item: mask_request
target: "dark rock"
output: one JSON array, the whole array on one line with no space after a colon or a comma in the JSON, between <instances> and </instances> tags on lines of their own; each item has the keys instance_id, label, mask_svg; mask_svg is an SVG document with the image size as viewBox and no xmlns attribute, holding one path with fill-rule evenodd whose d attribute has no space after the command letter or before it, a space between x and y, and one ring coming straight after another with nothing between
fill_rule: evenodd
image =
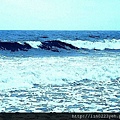
<instances>
[{"instance_id":1,"label":"dark rock","mask_svg":"<svg viewBox=\"0 0 120 120\"><path fill-rule=\"evenodd\" d=\"M68 50L73 49L78 50L79 48L72 45L68 43L62 42L58 40L53 40L51 41L46 41L42 42L42 45L37 47L40 47L41 49L50 50L55 52L59 52L58 48L60 48Z\"/></svg>"},{"instance_id":2,"label":"dark rock","mask_svg":"<svg viewBox=\"0 0 120 120\"><path fill-rule=\"evenodd\" d=\"M11 50L12 52L20 50L25 51L29 51L27 50L32 48L29 44L28 45L25 41L24 44L21 44L16 42L0 42L0 49L3 50Z\"/></svg>"}]
</instances>

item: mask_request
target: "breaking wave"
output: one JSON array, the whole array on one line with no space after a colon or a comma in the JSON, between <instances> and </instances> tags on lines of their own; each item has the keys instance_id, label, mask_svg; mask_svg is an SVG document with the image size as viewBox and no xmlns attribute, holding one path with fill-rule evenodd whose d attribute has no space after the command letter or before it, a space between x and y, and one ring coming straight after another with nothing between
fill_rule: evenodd
<instances>
[{"instance_id":1,"label":"breaking wave","mask_svg":"<svg viewBox=\"0 0 120 120\"><path fill-rule=\"evenodd\" d=\"M18 51L29 51L31 49L38 50L36 51L40 50L56 52L61 52L63 50L69 51L70 50L76 50L74 51L78 50L89 51L93 50L98 51L96 50L101 51L120 51L120 40L113 39L111 40L102 40L98 42L85 41L81 40L73 40L75 41L67 40L56 40L42 41L44 42L38 41L24 41L20 42L22 41L14 42L2 42L1 40L0 45L0 50L5 51L7 51L8 50L13 52Z\"/></svg>"},{"instance_id":2,"label":"breaking wave","mask_svg":"<svg viewBox=\"0 0 120 120\"><path fill-rule=\"evenodd\" d=\"M114 50L120 49L120 40L112 39L113 40L109 40L105 39L107 40L102 40L98 42L99 41L95 42L89 41L85 40L87 41L79 40L72 41L70 40L62 40L62 41L73 45L80 48L83 48L91 50L92 49L105 50L110 49L108 50L112 49L116 49Z\"/></svg>"}]
</instances>

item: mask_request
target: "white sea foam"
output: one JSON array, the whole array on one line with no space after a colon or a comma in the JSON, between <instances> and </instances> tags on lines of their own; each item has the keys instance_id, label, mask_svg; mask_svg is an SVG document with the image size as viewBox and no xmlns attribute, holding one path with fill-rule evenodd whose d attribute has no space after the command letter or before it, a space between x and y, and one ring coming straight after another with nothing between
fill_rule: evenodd
<instances>
[{"instance_id":1,"label":"white sea foam","mask_svg":"<svg viewBox=\"0 0 120 120\"><path fill-rule=\"evenodd\" d=\"M82 48L95 49L93 48L103 50L106 48L113 49L120 49L120 40L113 39L111 40L102 40L99 42L93 42L89 41L85 40L87 41L77 40L73 41L69 40L63 40L61 41L69 43L77 47Z\"/></svg>"},{"instance_id":2,"label":"white sea foam","mask_svg":"<svg viewBox=\"0 0 120 120\"><path fill-rule=\"evenodd\" d=\"M40 35L36 34L32 35L34 31L31 32L31 37L23 31L24 35L20 34L11 34L3 35L3 30L1 35L3 38L1 40L7 39L3 36L8 36L12 41L16 41L21 37L21 41L18 42L24 45L25 42L31 45L34 49L30 49L27 51L20 51L20 50L13 52L9 50L0 50L0 112L57 112L55 111L62 112L120 112L120 56L119 52L109 51L92 51L94 50L86 51L80 49L76 51L63 49L59 48L60 52L53 52L49 50L40 49L38 46L42 43L39 41L22 41L25 40L31 40ZM59 40L73 45L80 48L94 49L94 48L102 50L106 48L113 49L120 49L120 40L115 40L119 37L119 33L115 34L116 39L108 40L103 40L102 38L113 38L114 35L110 32L107 37L106 33L105 34L106 37L104 37L104 33L100 34L100 38L94 38L96 35L91 38L91 40L96 40L98 41L82 40L60 40L70 38L73 33L61 35ZM47 39L55 40L54 35L50 33L51 34ZM81 34L79 37L76 33L76 38L83 38ZM86 38L90 38L89 34ZM60 37L59 36L58 32L57 32L58 36L56 38ZM45 30L43 33L45 34Z\"/></svg>"},{"instance_id":3,"label":"white sea foam","mask_svg":"<svg viewBox=\"0 0 120 120\"><path fill-rule=\"evenodd\" d=\"M46 57L34 58L30 57L26 58L12 58L12 60L8 59L10 58L4 59L0 59L0 84L0 89L8 88L9 87L13 88L22 87L31 87L31 85L35 83L42 84L56 84L61 85L59 84L64 84L67 82L73 82L78 81L84 79L89 79L95 81L97 81L104 80L104 81L117 78L120 74L120 69L119 58L109 58L103 57L99 58L91 57L81 57L77 56L79 57ZM66 80L66 81L63 80L67 79Z\"/></svg>"},{"instance_id":4,"label":"white sea foam","mask_svg":"<svg viewBox=\"0 0 120 120\"><path fill-rule=\"evenodd\" d=\"M116 101L119 101L120 91L119 93L120 62L120 56L90 56L92 55L84 56L66 56L66 54L63 56L59 56L59 52L57 57L53 54L50 56L45 56L45 51L43 51L43 55L36 57L21 57L7 56L9 57L1 56L0 59L0 86L1 96L0 100L2 101L0 104L0 111L5 112L17 112L21 111L30 112L30 111L37 112L39 111L44 112L48 111L54 112L59 111L68 112L84 112L88 111L101 112L107 111L111 112L112 111L119 112L119 107L113 107L119 105ZM20 52L16 52L15 55Z\"/></svg>"},{"instance_id":5,"label":"white sea foam","mask_svg":"<svg viewBox=\"0 0 120 120\"><path fill-rule=\"evenodd\" d=\"M95 42L84 40L85 41L81 40L73 40L75 41L67 40L60 40L60 41L68 43L73 45L79 48L81 48L94 49L94 48L97 49L104 50L105 48L112 49L120 49L120 40L116 40L116 39L109 40L105 39L106 40L102 40L98 42ZM27 43L33 47L34 48L40 48L38 46L43 44L39 41L26 41L26 43Z\"/></svg>"},{"instance_id":6,"label":"white sea foam","mask_svg":"<svg viewBox=\"0 0 120 120\"><path fill-rule=\"evenodd\" d=\"M26 41L26 43L28 43L31 47L35 48L39 48L38 45L39 47L42 43L39 41Z\"/></svg>"}]
</instances>

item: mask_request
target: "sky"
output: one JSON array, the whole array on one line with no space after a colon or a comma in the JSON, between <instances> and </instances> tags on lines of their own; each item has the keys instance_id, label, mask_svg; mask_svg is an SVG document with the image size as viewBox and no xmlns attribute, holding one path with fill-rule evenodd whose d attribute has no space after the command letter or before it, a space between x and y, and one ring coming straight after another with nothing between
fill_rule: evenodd
<instances>
[{"instance_id":1,"label":"sky","mask_svg":"<svg viewBox=\"0 0 120 120\"><path fill-rule=\"evenodd\" d=\"M0 0L0 30L120 30L120 0Z\"/></svg>"}]
</instances>

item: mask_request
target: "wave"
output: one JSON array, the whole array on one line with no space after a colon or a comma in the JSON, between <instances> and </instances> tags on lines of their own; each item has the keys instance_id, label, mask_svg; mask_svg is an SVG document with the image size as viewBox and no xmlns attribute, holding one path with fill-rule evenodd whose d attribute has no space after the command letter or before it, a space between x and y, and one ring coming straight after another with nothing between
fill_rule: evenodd
<instances>
[{"instance_id":1,"label":"wave","mask_svg":"<svg viewBox=\"0 0 120 120\"><path fill-rule=\"evenodd\" d=\"M11 50L12 52L20 50L24 51L28 51L27 50L32 48L30 45L25 42L23 43L25 44L23 44L16 42L0 42L0 49L3 50Z\"/></svg>"},{"instance_id":2,"label":"wave","mask_svg":"<svg viewBox=\"0 0 120 120\"><path fill-rule=\"evenodd\" d=\"M59 50L60 48L68 50L73 49L78 50L79 48L74 46L71 44L56 40L53 40L51 41L37 42L33 41L35 42L30 41L21 43L22 42L0 42L0 49L3 50L9 50L13 52L20 50L24 51L28 51L30 49L34 48L38 48L46 50L50 50L54 52L59 52Z\"/></svg>"},{"instance_id":3,"label":"wave","mask_svg":"<svg viewBox=\"0 0 120 120\"><path fill-rule=\"evenodd\" d=\"M70 40L52 40L40 42L41 41L30 41L14 42L4 42L0 41L0 50L8 50L13 52L18 51L27 51L31 49L44 50L46 50L54 52L61 52L63 50L69 51L70 50L76 50L91 51L91 50L98 51L120 51L120 40L116 40L115 39L111 40L107 40L96 42L87 41L77 40L72 41Z\"/></svg>"},{"instance_id":4,"label":"wave","mask_svg":"<svg viewBox=\"0 0 120 120\"><path fill-rule=\"evenodd\" d=\"M120 49L120 40L113 39L111 40L105 39L107 40L102 40L98 42L99 41L95 42L84 40L85 41L81 40L73 40L75 41L67 40L62 40L62 41L73 45L79 48L82 48L91 50L95 49L96 50L105 50L110 49L108 50L113 49L117 50Z\"/></svg>"}]
</instances>

